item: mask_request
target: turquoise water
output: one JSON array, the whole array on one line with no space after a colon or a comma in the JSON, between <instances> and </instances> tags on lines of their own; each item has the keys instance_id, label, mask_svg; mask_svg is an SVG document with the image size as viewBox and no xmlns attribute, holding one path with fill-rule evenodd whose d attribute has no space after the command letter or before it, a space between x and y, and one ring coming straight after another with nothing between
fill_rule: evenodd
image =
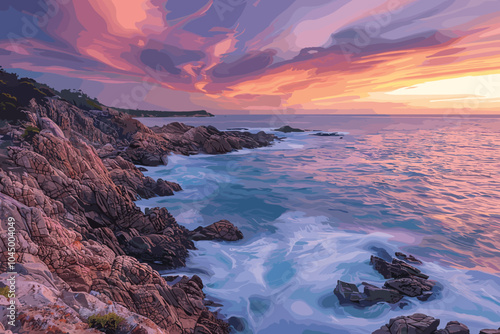
<instances>
[{"instance_id":1,"label":"turquoise water","mask_svg":"<svg viewBox=\"0 0 500 334\"><path fill-rule=\"evenodd\" d=\"M212 124L219 128L246 127L252 131L271 130L284 124L314 130L343 132L343 138L311 136L313 132L281 134L285 139L271 147L241 151L225 155L171 156L168 166L150 168L146 175L180 183L184 190L172 196L138 201L140 207L165 206L180 223L191 229L227 218L241 229L246 238L234 243L202 241L196 243L198 250L192 251L186 267L165 274L197 274L204 280L206 296L224 305L216 309L226 317L239 317L245 324L244 333L370 333L395 316L422 312L441 319L444 326L450 319L467 323L473 334L483 328L498 328L500 322L500 119L489 117L379 117L353 116L244 116L187 119L140 119L147 125L160 125L179 120L191 125ZM425 262L421 270L442 284L435 300L423 302L413 298L404 299L400 305L379 304L363 309L341 306L332 292L338 279L358 283L364 281L381 286L385 280L369 264L370 255L392 254L396 251L410 252Z\"/></svg>"}]
</instances>

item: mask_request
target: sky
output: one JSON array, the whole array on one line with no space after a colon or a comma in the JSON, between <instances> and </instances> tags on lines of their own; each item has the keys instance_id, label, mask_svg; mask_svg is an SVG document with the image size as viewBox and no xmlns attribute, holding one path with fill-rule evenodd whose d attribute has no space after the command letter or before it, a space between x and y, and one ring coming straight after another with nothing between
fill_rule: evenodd
<instances>
[{"instance_id":1,"label":"sky","mask_svg":"<svg viewBox=\"0 0 500 334\"><path fill-rule=\"evenodd\" d=\"M184 110L204 109L219 114L249 113L374 114L499 114L500 108L500 1L496 0L108 0L1 0L0 5L0 65L9 70L48 84L58 89L67 88L80 89L110 106L135 109Z\"/></svg>"}]
</instances>

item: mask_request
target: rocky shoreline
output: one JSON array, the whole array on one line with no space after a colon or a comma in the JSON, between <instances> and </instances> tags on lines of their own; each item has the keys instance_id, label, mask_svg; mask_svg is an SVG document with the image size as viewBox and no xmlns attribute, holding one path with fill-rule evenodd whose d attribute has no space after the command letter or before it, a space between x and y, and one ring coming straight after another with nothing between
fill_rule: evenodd
<instances>
[{"instance_id":1,"label":"rocky shoreline","mask_svg":"<svg viewBox=\"0 0 500 334\"><path fill-rule=\"evenodd\" d=\"M198 277L163 277L152 267L168 269L184 266L190 250L195 249L195 241L211 240L236 241L243 238L243 234L227 220L221 220L205 227L199 227L191 231L180 225L166 208L151 208L142 212L135 203L137 199L172 195L183 188L177 183L146 177L136 165L155 166L168 163L168 154L221 154L244 148L256 148L270 145L278 137L262 132L220 131L210 126L194 127L179 123L172 123L165 126L148 128L125 113L109 108L102 110L84 110L58 98L46 90L37 90L39 96L26 100L26 89L33 90L25 80L12 84L23 88L24 95L15 96L15 89L3 94L10 100L25 103L14 114L3 115L12 122L0 127L0 289L5 288L12 271L7 265L10 254L8 220L15 222L16 298L0 293L0 318L7 319L9 305L14 301L17 308L17 320L14 327L5 328L0 322L1 333L102 333L89 326L88 319L96 315L118 314L123 320L117 328L106 332L135 334L168 333L225 334L230 332L230 324L208 308L213 303L205 298L202 280ZM382 288L363 282L364 291L360 292L356 284L339 281L334 292L342 303L364 307L381 302L394 304L409 296L431 301L437 284L415 266L422 263L410 255L396 253L396 258L371 257L372 266L387 280ZM466 334L470 331L460 322L449 322L444 329L438 329L440 321L423 313L393 319L372 334ZM500 329L482 330L480 334L500 334Z\"/></svg>"},{"instance_id":2,"label":"rocky shoreline","mask_svg":"<svg viewBox=\"0 0 500 334\"><path fill-rule=\"evenodd\" d=\"M386 258L371 256L369 264L387 280L382 288L362 281L364 291L360 292L357 285L339 280L334 290L334 294L338 297L341 305L353 305L361 308L380 303L398 304L402 308L407 304L403 299L415 297L421 301L427 302L435 299L435 293L439 293L436 281L430 280L428 276L412 265L418 265L423 263L413 256L397 252L394 259L388 254L380 254ZM400 316L393 319L371 334L470 334L470 330L466 325L456 321L448 322L445 328L439 330L440 320L422 313L416 313L409 316ZM496 329L483 329L478 334L500 334L500 328Z\"/></svg>"},{"instance_id":3,"label":"rocky shoreline","mask_svg":"<svg viewBox=\"0 0 500 334\"><path fill-rule=\"evenodd\" d=\"M116 313L124 319L115 333L229 333L229 325L208 309L201 279L197 276L180 278L175 284L169 284L151 265L167 269L184 266L190 249L195 249L194 240L219 240L234 241L243 238L242 233L229 222L224 220L190 231L177 223L174 217L164 208L152 208L143 213L134 203L137 199L171 195L183 189L178 184L160 179L156 181L144 175L136 164L154 166L167 163L169 154L221 154L244 148L254 148L270 145L276 137L261 132L256 134L236 131L222 132L213 127L192 127L176 122L163 127L147 128L129 115L112 109L86 111L58 98L48 96L42 99L31 99L21 112L21 117L0 129L0 218L1 282L6 282L10 275L7 270L8 246L8 217L15 221L16 253L15 257L17 321L13 328L0 327L4 333L100 333L86 323L91 315ZM0 318L5 319L12 299L0 294Z\"/></svg>"},{"instance_id":4,"label":"rocky shoreline","mask_svg":"<svg viewBox=\"0 0 500 334\"><path fill-rule=\"evenodd\" d=\"M408 316L402 316L391 319L388 323L372 333L373 334L470 334L469 328L465 325L457 321L451 321L442 329L437 329L440 325L440 320L424 314L418 313ZM496 329L486 329L480 330L479 334L500 334L500 328Z\"/></svg>"}]
</instances>

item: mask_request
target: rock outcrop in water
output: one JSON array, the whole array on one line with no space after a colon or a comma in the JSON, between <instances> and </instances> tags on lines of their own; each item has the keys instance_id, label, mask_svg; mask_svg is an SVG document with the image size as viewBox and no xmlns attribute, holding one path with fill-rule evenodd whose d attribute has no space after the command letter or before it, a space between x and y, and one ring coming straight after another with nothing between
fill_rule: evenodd
<instances>
[{"instance_id":1,"label":"rock outcrop in water","mask_svg":"<svg viewBox=\"0 0 500 334\"><path fill-rule=\"evenodd\" d=\"M433 294L432 290L436 285L436 281L428 280L429 276L424 274L417 268L401 260L393 259L391 263L377 256L371 256L370 264L387 280L382 288L362 281L365 290L361 293L357 286L348 282L338 281L334 293L338 297L341 304L351 304L363 307L372 305L381 302L393 304L397 303L405 297L416 297L422 301L428 300ZM403 253L395 253L397 255Z\"/></svg>"},{"instance_id":2,"label":"rock outcrop in water","mask_svg":"<svg viewBox=\"0 0 500 334\"><path fill-rule=\"evenodd\" d=\"M146 177L133 164L156 165L166 162L168 153L222 153L243 147L258 147L268 145L275 137L266 134L224 133L210 127L189 127L179 123L153 131L127 115L114 110L100 111L86 111L53 97L42 102L32 99L22 112L25 117L0 129L0 238L1 270L6 271L8 252L8 218L15 220L16 266L18 288L16 298L19 313L14 331L18 333L96 333L85 322L91 314L116 312L126 319L120 331L124 333L228 333L228 326L205 307L203 285L199 277L185 278L172 286L145 262L172 268L184 265L189 249L194 249L193 240L211 239L234 240L241 238L241 232L225 220L193 233L179 224L165 208L152 208L142 212L133 202L139 198L171 195L182 188L176 183ZM0 316L4 318L10 301L0 295ZM9 274L3 273L2 282Z\"/></svg>"},{"instance_id":3,"label":"rock outcrop in water","mask_svg":"<svg viewBox=\"0 0 500 334\"><path fill-rule=\"evenodd\" d=\"M287 125L286 125L276 129L274 129L274 131L286 133L299 132L304 132L307 130L303 130L298 128L294 128Z\"/></svg>"},{"instance_id":4,"label":"rock outcrop in water","mask_svg":"<svg viewBox=\"0 0 500 334\"><path fill-rule=\"evenodd\" d=\"M444 329L438 329L441 320L419 313L408 316L402 316L391 319L388 323L372 333L373 334L453 334L470 334L469 328L465 325L457 321L449 321ZM484 329L479 332L479 334L500 334L500 328L498 329Z\"/></svg>"},{"instance_id":5,"label":"rock outcrop in water","mask_svg":"<svg viewBox=\"0 0 500 334\"><path fill-rule=\"evenodd\" d=\"M423 314L417 313L410 316L403 316L391 319L389 323L382 327L378 330L371 334L401 334L405 333L424 334L432 334L436 332L440 323L440 320Z\"/></svg>"},{"instance_id":6,"label":"rock outcrop in water","mask_svg":"<svg viewBox=\"0 0 500 334\"><path fill-rule=\"evenodd\" d=\"M243 235L241 231L231 223L226 220L222 220L205 227L201 227L201 226L190 232L190 238L195 241L202 240L208 240L231 241L235 241L243 239Z\"/></svg>"},{"instance_id":7,"label":"rock outcrop in water","mask_svg":"<svg viewBox=\"0 0 500 334\"><path fill-rule=\"evenodd\" d=\"M397 291L392 289L382 288L363 282L364 290L362 294L356 285L338 280L334 293L342 304L350 303L362 306L369 306L380 302L384 302L392 304L399 302L404 297Z\"/></svg>"},{"instance_id":8,"label":"rock outcrop in water","mask_svg":"<svg viewBox=\"0 0 500 334\"><path fill-rule=\"evenodd\" d=\"M195 154L200 153L217 154L226 153L244 148L255 148L267 146L276 138L275 136L261 131L255 134L249 132L231 131L220 131L212 126L203 126L195 127L176 122L160 127L151 127L152 131L161 138L173 146L175 152L183 154Z\"/></svg>"}]
</instances>

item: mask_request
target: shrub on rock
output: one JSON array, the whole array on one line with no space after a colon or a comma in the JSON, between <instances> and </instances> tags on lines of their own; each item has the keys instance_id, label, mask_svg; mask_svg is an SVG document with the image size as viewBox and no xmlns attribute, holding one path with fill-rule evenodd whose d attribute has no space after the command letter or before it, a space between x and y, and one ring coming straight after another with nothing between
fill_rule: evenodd
<instances>
[{"instance_id":1,"label":"shrub on rock","mask_svg":"<svg viewBox=\"0 0 500 334\"><path fill-rule=\"evenodd\" d=\"M117 330L121 323L125 322L125 319L113 312L105 315L93 315L88 318L88 323L91 328L94 328L106 333L107 334L114 334Z\"/></svg>"}]
</instances>

